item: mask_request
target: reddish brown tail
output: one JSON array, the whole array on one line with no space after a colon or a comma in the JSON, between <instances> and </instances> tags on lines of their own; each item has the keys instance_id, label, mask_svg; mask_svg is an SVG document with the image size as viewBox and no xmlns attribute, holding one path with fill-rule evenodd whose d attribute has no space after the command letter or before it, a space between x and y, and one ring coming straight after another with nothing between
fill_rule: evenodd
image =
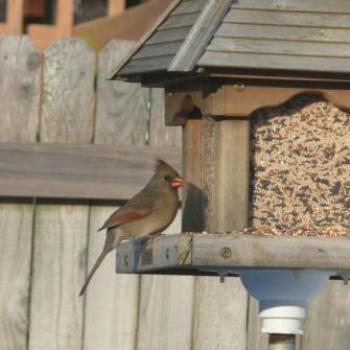
<instances>
[{"instance_id":1,"label":"reddish brown tail","mask_svg":"<svg viewBox=\"0 0 350 350\"><path fill-rule=\"evenodd\" d=\"M109 250L105 249L104 249L97 259L94 265L89 273L81 290L79 294L79 296L82 296L84 293L86 289L89 284L91 279L98 268L104 259L107 254L108 254Z\"/></svg>"}]
</instances>

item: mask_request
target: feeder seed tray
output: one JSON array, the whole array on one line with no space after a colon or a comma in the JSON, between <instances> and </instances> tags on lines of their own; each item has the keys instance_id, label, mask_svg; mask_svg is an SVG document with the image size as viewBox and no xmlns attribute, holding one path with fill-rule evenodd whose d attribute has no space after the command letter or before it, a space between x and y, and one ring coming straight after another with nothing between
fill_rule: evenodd
<instances>
[{"instance_id":1,"label":"feeder seed tray","mask_svg":"<svg viewBox=\"0 0 350 350\"><path fill-rule=\"evenodd\" d=\"M268 269L304 269L330 271L332 277L345 277L350 269L350 238L344 237L306 236L263 236L255 234L246 234L242 231L229 234L212 234L186 233L171 235L163 235L147 241L134 240L121 242L117 249L117 273L139 273L189 275L238 275L241 270L261 268Z\"/></svg>"}]
</instances>

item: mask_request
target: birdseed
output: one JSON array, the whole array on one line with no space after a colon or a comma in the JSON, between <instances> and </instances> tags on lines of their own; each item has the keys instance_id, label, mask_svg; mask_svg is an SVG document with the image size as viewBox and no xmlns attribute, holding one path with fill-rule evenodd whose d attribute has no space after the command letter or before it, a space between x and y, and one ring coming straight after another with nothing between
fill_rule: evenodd
<instances>
[{"instance_id":1,"label":"birdseed","mask_svg":"<svg viewBox=\"0 0 350 350\"><path fill-rule=\"evenodd\" d=\"M277 108L269 108L260 110L253 114L252 118L251 139L251 177L250 198L251 207L250 214L250 223L252 227L245 230L246 234L273 235L286 235L297 236L304 235L319 236L339 236L350 235L350 113L342 110L316 96L302 95L294 98L285 104Z\"/></svg>"}]
</instances>

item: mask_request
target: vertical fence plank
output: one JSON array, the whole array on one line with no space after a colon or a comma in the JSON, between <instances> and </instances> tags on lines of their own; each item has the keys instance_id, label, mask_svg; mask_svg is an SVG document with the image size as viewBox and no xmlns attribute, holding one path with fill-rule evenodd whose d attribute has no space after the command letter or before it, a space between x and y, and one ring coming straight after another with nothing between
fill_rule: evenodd
<instances>
[{"instance_id":1,"label":"vertical fence plank","mask_svg":"<svg viewBox=\"0 0 350 350\"><path fill-rule=\"evenodd\" d=\"M34 244L32 292L30 315L30 327L29 350L50 349L80 350L82 346L83 318L83 300L78 295L85 273L85 256L87 240L89 207L85 205L48 204L42 203L37 205L35 221L35 235ZM95 55L81 40L75 39L58 40L46 51L43 74L44 82L40 135L41 142L48 143L90 143L92 138L93 130Z\"/></svg>"},{"instance_id":2,"label":"vertical fence plank","mask_svg":"<svg viewBox=\"0 0 350 350\"><path fill-rule=\"evenodd\" d=\"M231 349L244 350L246 339L246 313L247 309L246 300L246 293L243 288L238 284L239 280L232 278L227 278L223 285L220 281L218 277L201 277L196 279L195 296L194 295L195 304L194 327L193 331L194 345L194 350Z\"/></svg>"},{"instance_id":3,"label":"vertical fence plank","mask_svg":"<svg viewBox=\"0 0 350 350\"><path fill-rule=\"evenodd\" d=\"M96 273L87 290L86 301L84 350L113 349L131 350L135 348L137 324L139 285L139 276L115 275L115 255L112 251L107 257ZM98 71L96 125L95 144L124 145L144 145L147 131L147 110L143 92L139 85L120 82L113 82L106 80L114 66L134 49L134 43L127 41L113 41L99 53ZM90 227L88 265L90 269L102 249L106 233L97 231L106 218L116 209L117 203L113 207L107 206L92 206Z\"/></svg>"},{"instance_id":4,"label":"vertical fence plank","mask_svg":"<svg viewBox=\"0 0 350 350\"><path fill-rule=\"evenodd\" d=\"M249 297L249 307L248 318L247 341L247 350L268 350L268 334L264 333L261 333L261 321L260 317L258 313L259 309L258 301L252 297Z\"/></svg>"},{"instance_id":5,"label":"vertical fence plank","mask_svg":"<svg viewBox=\"0 0 350 350\"><path fill-rule=\"evenodd\" d=\"M28 326L28 319L27 315L29 295L33 208L31 204L20 203L12 204L0 202L0 235L1 239L0 250L0 349L9 350L25 350ZM41 56L28 37L18 37L4 36L0 40L0 142L35 142L39 116L41 61Z\"/></svg>"},{"instance_id":6,"label":"vertical fence plank","mask_svg":"<svg viewBox=\"0 0 350 350\"><path fill-rule=\"evenodd\" d=\"M193 296L193 277L161 276L142 276L141 281L141 292L139 326L137 350L175 350L179 349L186 350L190 350L191 344L191 336L192 316L191 312ZM166 127L164 123L164 94L162 89L152 89L150 95L150 145L157 146L181 146L181 129L178 127ZM170 234L173 233L181 232L181 212L179 212L174 222L165 232Z\"/></svg>"},{"instance_id":7,"label":"vertical fence plank","mask_svg":"<svg viewBox=\"0 0 350 350\"><path fill-rule=\"evenodd\" d=\"M41 65L42 59L40 54L28 37L24 36L3 36L0 40L0 111L1 123L0 134L1 142L35 142L39 120L39 114Z\"/></svg>"},{"instance_id":8,"label":"vertical fence plank","mask_svg":"<svg viewBox=\"0 0 350 350\"><path fill-rule=\"evenodd\" d=\"M350 329L350 289L349 285L344 285L344 281L329 281L323 292L312 301L309 307L307 319L304 334L302 337L302 349L309 350L331 350L335 349L340 350L350 349L350 341L349 337Z\"/></svg>"}]
</instances>

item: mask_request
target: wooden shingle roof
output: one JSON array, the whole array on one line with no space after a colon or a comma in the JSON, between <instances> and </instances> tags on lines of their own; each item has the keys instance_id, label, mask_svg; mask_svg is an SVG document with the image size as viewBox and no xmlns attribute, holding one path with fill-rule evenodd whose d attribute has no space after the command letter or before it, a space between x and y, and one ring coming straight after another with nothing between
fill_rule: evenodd
<instances>
[{"instance_id":1,"label":"wooden shingle roof","mask_svg":"<svg viewBox=\"0 0 350 350\"><path fill-rule=\"evenodd\" d=\"M331 1L319 0L241 0L233 3L231 7L197 65L205 66L298 70L338 72L350 72L350 0L335 0Z\"/></svg>"},{"instance_id":2,"label":"wooden shingle roof","mask_svg":"<svg viewBox=\"0 0 350 350\"><path fill-rule=\"evenodd\" d=\"M195 71L199 68L238 68L319 72L350 73L350 0L222 0L181 0L165 19L142 44L139 49L116 75L125 77L138 76L155 72L184 72Z\"/></svg>"},{"instance_id":3,"label":"wooden shingle roof","mask_svg":"<svg viewBox=\"0 0 350 350\"><path fill-rule=\"evenodd\" d=\"M154 29L153 33L141 44L139 49L122 68L117 75L124 76L142 74L153 72L166 71L188 71L192 70L203 51L212 37L233 0L183 0L178 2L178 5L172 10L161 24Z\"/></svg>"}]
</instances>

